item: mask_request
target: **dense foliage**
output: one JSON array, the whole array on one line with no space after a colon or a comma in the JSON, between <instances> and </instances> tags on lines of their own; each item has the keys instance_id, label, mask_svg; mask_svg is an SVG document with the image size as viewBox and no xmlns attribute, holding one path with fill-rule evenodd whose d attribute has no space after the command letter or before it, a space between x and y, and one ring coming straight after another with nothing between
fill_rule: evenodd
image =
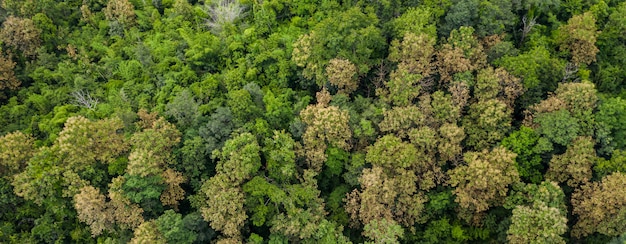
<instances>
[{"instance_id":1,"label":"dense foliage","mask_svg":"<svg viewBox=\"0 0 626 244\"><path fill-rule=\"evenodd\" d=\"M505 243L622 243L626 236L626 2L615 0L426 0L422 1L184 0L2 0L0 8L0 243Z\"/></svg>"}]
</instances>

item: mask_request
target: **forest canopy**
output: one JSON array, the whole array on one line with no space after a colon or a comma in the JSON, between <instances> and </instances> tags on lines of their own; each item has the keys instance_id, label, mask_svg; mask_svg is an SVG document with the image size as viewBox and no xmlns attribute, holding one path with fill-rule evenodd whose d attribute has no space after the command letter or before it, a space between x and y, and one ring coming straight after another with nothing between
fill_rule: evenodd
<instances>
[{"instance_id":1,"label":"forest canopy","mask_svg":"<svg viewBox=\"0 0 626 244\"><path fill-rule=\"evenodd\" d=\"M0 243L467 243L626 243L626 1L613 0L387 0L383 1L223 0L4 0L0 2L0 234Z\"/></svg>"}]
</instances>

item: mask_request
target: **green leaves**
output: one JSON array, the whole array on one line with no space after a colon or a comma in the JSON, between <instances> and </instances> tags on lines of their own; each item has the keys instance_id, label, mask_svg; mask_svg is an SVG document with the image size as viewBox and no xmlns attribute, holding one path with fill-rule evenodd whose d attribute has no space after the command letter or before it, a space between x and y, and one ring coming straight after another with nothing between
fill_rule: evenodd
<instances>
[{"instance_id":1,"label":"green leaves","mask_svg":"<svg viewBox=\"0 0 626 244\"><path fill-rule=\"evenodd\" d=\"M540 136L531 128L523 126L518 130L512 133L506 138L502 140L501 144L508 149L517 154L516 161L517 169L521 178L526 181L537 184L543 180L542 170L543 170L541 154L544 152L538 145Z\"/></svg>"}]
</instances>

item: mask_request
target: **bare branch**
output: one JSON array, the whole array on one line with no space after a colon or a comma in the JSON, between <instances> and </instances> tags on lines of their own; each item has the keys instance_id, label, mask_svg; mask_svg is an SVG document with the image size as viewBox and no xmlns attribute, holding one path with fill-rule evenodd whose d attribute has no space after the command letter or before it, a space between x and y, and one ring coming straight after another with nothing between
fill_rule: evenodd
<instances>
[{"instance_id":1,"label":"bare branch","mask_svg":"<svg viewBox=\"0 0 626 244\"><path fill-rule=\"evenodd\" d=\"M90 93L83 90L79 90L71 93L71 95L74 99L74 103L72 104L82 107L84 107L90 110L94 110L99 102L97 98L93 98L90 94Z\"/></svg>"},{"instance_id":2,"label":"bare branch","mask_svg":"<svg viewBox=\"0 0 626 244\"><path fill-rule=\"evenodd\" d=\"M574 82L578 81L578 77L575 75L578 73L579 69L578 65L575 64L570 62L570 63L567 64L564 70L564 76L562 80L562 82L565 82L570 79L574 79Z\"/></svg>"},{"instance_id":3,"label":"bare branch","mask_svg":"<svg viewBox=\"0 0 626 244\"><path fill-rule=\"evenodd\" d=\"M215 33L219 33L223 30L224 26L228 24L232 24L237 18L242 17L244 13L245 7L241 6L237 0L216 0L216 2L209 4L204 4L204 11L208 14L210 18L206 20L206 25Z\"/></svg>"},{"instance_id":4,"label":"bare branch","mask_svg":"<svg viewBox=\"0 0 626 244\"><path fill-rule=\"evenodd\" d=\"M522 43L535 25L536 25L536 21L537 17L534 17L530 20L529 21L526 15L522 18L523 27L522 32L522 37L520 41L520 43Z\"/></svg>"}]
</instances>

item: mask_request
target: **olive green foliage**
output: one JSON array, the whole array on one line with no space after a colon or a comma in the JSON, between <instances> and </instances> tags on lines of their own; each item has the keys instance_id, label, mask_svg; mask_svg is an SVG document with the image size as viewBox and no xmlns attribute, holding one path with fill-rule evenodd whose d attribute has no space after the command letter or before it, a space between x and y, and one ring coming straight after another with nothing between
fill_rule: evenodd
<instances>
[{"instance_id":1,"label":"olive green foliage","mask_svg":"<svg viewBox=\"0 0 626 244\"><path fill-rule=\"evenodd\" d=\"M625 239L626 105L626 0L385 0L381 1L239 0L0 0L0 243L516 243L594 243L619 242Z\"/></svg>"}]
</instances>

